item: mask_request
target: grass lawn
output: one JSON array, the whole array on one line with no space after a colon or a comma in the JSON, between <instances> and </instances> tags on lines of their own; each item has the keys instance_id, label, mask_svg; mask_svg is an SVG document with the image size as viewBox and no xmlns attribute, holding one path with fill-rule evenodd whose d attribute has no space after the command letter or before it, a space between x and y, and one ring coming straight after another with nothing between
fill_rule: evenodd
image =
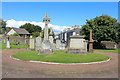
<instances>
[{"instance_id":1,"label":"grass lawn","mask_svg":"<svg viewBox=\"0 0 120 80\"><path fill-rule=\"evenodd\" d=\"M109 52L120 53L120 49L93 49L99 51Z\"/></svg>"},{"instance_id":2,"label":"grass lawn","mask_svg":"<svg viewBox=\"0 0 120 80\"><path fill-rule=\"evenodd\" d=\"M54 54L49 54L41 55L37 55L38 53L38 51L27 51L23 52L17 52L17 53L12 55L12 57L13 57L23 60L28 61L29 60L40 61L49 62L64 63L86 63L100 61L106 60L110 57L100 54L93 53L81 54L67 54L66 51L54 51Z\"/></svg>"},{"instance_id":3,"label":"grass lawn","mask_svg":"<svg viewBox=\"0 0 120 80\"><path fill-rule=\"evenodd\" d=\"M0 42L0 49L18 49L25 48L29 48L25 46L12 45L11 46L10 44L11 48L6 48L6 45L5 44L1 44Z\"/></svg>"}]
</instances>

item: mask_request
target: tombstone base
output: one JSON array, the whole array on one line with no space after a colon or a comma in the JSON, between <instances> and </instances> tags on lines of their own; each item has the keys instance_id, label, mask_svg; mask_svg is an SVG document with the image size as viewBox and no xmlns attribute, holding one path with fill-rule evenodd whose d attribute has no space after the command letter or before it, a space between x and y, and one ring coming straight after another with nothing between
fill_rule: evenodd
<instances>
[{"instance_id":1,"label":"tombstone base","mask_svg":"<svg viewBox=\"0 0 120 80\"><path fill-rule=\"evenodd\" d=\"M71 54L83 54L88 53L83 49L68 49L68 53Z\"/></svg>"},{"instance_id":2,"label":"tombstone base","mask_svg":"<svg viewBox=\"0 0 120 80\"><path fill-rule=\"evenodd\" d=\"M38 51L41 51L37 54L39 55L46 54L52 54L53 52L53 50L51 49L42 49Z\"/></svg>"}]
</instances>

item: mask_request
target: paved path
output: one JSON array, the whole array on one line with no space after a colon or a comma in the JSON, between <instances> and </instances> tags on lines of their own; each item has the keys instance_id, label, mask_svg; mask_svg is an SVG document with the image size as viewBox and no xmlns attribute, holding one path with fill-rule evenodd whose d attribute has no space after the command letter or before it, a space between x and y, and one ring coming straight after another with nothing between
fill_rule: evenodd
<instances>
[{"instance_id":1,"label":"paved path","mask_svg":"<svg viewBox=\"0 0 120 80\"><path fill-rule=\"evenodd\" d=\"M17 52L22 51L26 51L26 49L6 49L8 50L3 50L3 54L2 52L3 58L3 67L2 65L3 75L2 73L3 78L117 78L118 76L117 71L118 73L118 55L117 53L113 53L103 52L102 53L98 51L95 51L95 53L98 53L108 55L111 59L110 61L106 63L92 64L85 64L69 65L60 65L52 64L36 63L32 63L25 61L20 60L18 61L10 58L10 54L11 55Z\"/></svg>"}]
</instances>

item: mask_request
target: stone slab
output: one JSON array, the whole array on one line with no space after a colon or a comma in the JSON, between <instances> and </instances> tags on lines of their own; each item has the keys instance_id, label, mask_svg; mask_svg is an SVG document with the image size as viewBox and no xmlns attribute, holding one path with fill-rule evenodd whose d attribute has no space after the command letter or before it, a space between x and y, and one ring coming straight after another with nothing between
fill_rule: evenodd
<instances>
[{"instance_id":1,"label":"stone slab","mask_svg":"<svg viewBox=\"0 0 120 80\"><path fill-rule=\"evenodd\" d=\"M37 50L41 49L42 45L42 38L41 37L37 37L36 40L35 46L36 44L35 49Z\"/></svg>"},{"instance_id":2,"label":"stone slab","mask_svg":"<svg viewBox=\"0 0 120 80\"><path fill-rule=\"evenodd\" d=\"M35 39L30 39L30 49L35 49Z\"/></svg>"}]
</instances>

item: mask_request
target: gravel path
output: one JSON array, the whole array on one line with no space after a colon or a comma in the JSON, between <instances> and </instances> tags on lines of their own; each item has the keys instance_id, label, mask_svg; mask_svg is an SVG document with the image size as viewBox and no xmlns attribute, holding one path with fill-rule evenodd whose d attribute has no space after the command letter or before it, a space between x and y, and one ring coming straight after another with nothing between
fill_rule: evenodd
<instances>
[{"instance_id":1,"label":"gravel path","mask_svg":"<svg viewBox=\"0 0 120 80\"><path fill-rule=\"evenodd\" d=\"M37 63L31 63L27 61L17 60L11 59L10 56L11 55L17 52L24 51L26 51L26 49L5 49L7 50L3 50L2 55L3 60L2 67L2 72L3 70L2 77L5 78L118 78L118 55L117 53L113 53L105 52L95 51L95 53L104 54L110 57L112 59L109 62L96 64L83 64L67 65L61 65L53 64Z\"/></svg>"}]
</instances>

